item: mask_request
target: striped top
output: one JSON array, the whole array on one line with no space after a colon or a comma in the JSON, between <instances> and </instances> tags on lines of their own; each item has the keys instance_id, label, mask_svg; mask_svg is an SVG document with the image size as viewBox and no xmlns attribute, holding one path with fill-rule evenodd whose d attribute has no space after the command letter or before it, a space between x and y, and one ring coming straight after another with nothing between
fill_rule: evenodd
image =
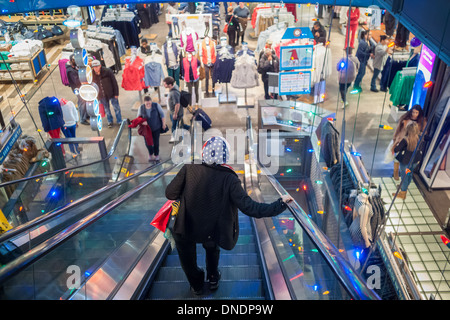
<instances>
[{"instance_id":1,"label":"striped top","mask_svg":"<svg viewBox=\"0 0 450 320\"><path fill-rule=\"evenodd\" d=\"M369 207L369 216L366 223L365 227L367 231L368 238L371 242L372 240L371 219L374 214L372 207L368 200L369 199L361 201L359 195L355 200L355 209L358 213L358 216L354 219L349 228L350 234L354 245L360 248L366 248L364 238L362 232L360 223L361 217L359 213L359 209L365 206Z\"/></svg>"}]
</instances>

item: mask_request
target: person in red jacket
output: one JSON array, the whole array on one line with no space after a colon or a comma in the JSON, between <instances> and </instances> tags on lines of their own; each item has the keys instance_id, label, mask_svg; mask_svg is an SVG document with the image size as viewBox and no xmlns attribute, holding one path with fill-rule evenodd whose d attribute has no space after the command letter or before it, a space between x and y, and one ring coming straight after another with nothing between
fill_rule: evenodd
<instances>
[{"instance_id":1,"label":"person in red jacket","mask_svg":"<svg viewBox=\"0 0 450 320\"><path fill-rule=\"evenodd\" d=\"M344 50L345 49L347 48L348 41L348 37L349 31L351 34L350 43L350 47L354 49L354 44L360 16L360 12L359 8L355 7L351 7L351 8L348 12L348 17L347 15L348 21L348 25L346 29L346 34Z\"/></svg>"}]
</instances>

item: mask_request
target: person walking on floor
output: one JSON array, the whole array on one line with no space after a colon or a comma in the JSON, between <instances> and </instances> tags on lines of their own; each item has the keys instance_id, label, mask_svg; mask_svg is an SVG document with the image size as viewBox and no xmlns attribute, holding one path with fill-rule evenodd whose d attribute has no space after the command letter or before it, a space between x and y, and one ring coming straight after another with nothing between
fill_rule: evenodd
<instances>
[{"instance_id":1,"label":"person walking on floor","mask_svg":"<svg viewBox=\"0 0 450 320\"><path fill-rule=\"evenodd\" d=\"M98 96L99 101L104 107L105 112L107 116L108 128L111 128L113 124L113 116L110 109L110 103L112 104L114 109L117 123L120 124L122 121L121 110L118 99L119 93L119 87L113 71L111 69L101 66L100 60L94 60L92 64L94 71L93 78L93 82L96 83L99 89Z\"/></svg>"},{"instance_id":2,"label":"person walking on floor","mask_svg":"<svg viewBox=\"0 0 450 320\"><path fill-rule=\"evenodd\" d=\"M408 187L412 180L412 175L415 168L416 168L422 157L422 154L419 148L415 153L414 152L418 144L420 131L417 122L411 122L406 128L406 135L394 149L397 154L396 159L400 162L400 167L401 181L400 190L397 197L401 199L405 199ZM411 166L408 168L409 163L411 162ZM414 154L414 156L412 162L411 160ZM395 196L395 192L393 195Z\"/></svg>"},{"instance_id":3,"label":"person walking on floor","mask_svg":"<svg viewBox=\"0 0 450 320\"><path fill-rule=\"evenodd\" d=\"M149 153L149 161L159 161L160 159L159 152L161 128L166 128L166 122L163 110L159 103L152 102L151 96L147 95L144 98L144 104L141 105L138 111L137 116L146 119L146 122L142 123L144 125L149 125L152 133L153 145L148 145L147 141L148 140L144 139Z\"/></svg>"},{"instance_id":4,"label":"person walking on floor","mask_svg":"<svg viewBox=\"0 0 450 320\"><path fill-rule=\"evenodd\" d=\"M269 81L269 77L268 73L275 73L279 72L279 60L276 54L269 48L265 48L264 54L260 58L257 70L262 76L262 80L264 84L265 100L271 99L269 92L269 87L268 83ZM276 100L276 93L274 97Z\"/></svg>"},{"instance_id":5,"label":"person walking on floor","mask_svg":"<svg viewBox=\"0 0 450 320\"><path fill-rule=\"evenodd\" d=\"M389 53L390 50L387 45L389 41L386 35L381 35L380 37L380 41L376 46L374 50L373 59L373 74L371 82L371 89L369 89L373 92L380 92L377 88L376 81L378 77L382 70L383 58L384 60L385 55Z\"/></svg>"},{"instance_id":6,"label":"person walking on floor","mask_svg":"<svg viewBox=\"0 0 450 320\"><path fill-rule=\"evenodd\" d=\"M348 89L356 77L356 73L359 67L359 60L351 53L353 52L352 48L348 48L348 58L344 57L338 62L337 66L337 70L339 73L339 90L341 95L342 103L343 103L342 108L348 107L348 102L346 97Z\"/></svg>"},{"instance_id":7,"label":"person walking on floor","mask_svg":"<svg viewBox=\"0 0 450 320\"><path fill-rule=\"evenodd\" d=\"M345 45L344 48L345 50L347 47L349 33L351 33L350 40L350 48L354 49L354 43L359 23L360 13L360 12L359 8L355 7L351 7L350 11L349 9L348 11L347 22L349 25L346 29Z\"/></svg>"},{"instance_id":8,"label":"person walking on floor","mask_svg":"<svg viewBox=\"0 0 450 320\"><path fill-rule=\"evenodd\" d=\"M237 46L238 42L240 28L239 24L239 20L233 13L233 7L229 6L227 10L228 10L228 12L225 18L225 23L229 24L228 25L227 36L228 34L228 44L232 47L234 52L236 51L235 47Z\"/></svg>"},{"instance_id":9,"label":"person walking on floor","mask_svg":"<svg viewBox=\"0 0 450 320\"><path fill-rule=\"evenodd\" d=\"M172 122L172 126L171 130L172 132L172 136L170 142L175 142L175 131L180 121L183 122L183 117L184 111L180 104L181 94L178 87L175 83L175 79L171 77L167 77L163 80L163 84L166 89L169 89L168 100L167 98L168 103L168 107L170 112L170 118ZM190 126L183 124L183 128L190 131Z\"/></svg>"},{"instance_id":10,"label":"person walking on floor","mask_svg":"<svg viewBox=\"0 0 450 320\"><path fill-rule=\"evenodd\" d=\"M419 133L422 134L425 129L426 125L426 118L422 109L420 105L415 105L403 115L399 118L398 125L394 133L392 144L391 152L395 154L394 150L397 146L404 138L406 134L406 129L408 125L414 122L418 124L419 128ZM393 176L395 180L400 180L399 169L400 165L398 160L394 156L394 171Z\"/></svg>"},{"instance_id":11,"label":"person walking on floor","mask_svg":"<svg viewBox=\"0 0 450 320\"><path fill-rule=\"evenodd\" d=\"M243 41L244 43L245 30L246 32L247 25L250 15L250 11L248 7L246 7L244 2L239 2L238 7L235 8L233 12L234 16L238 17L239 27L239 35L236 41L236 45L240 44L239 43L239 38L241 38L241 45Z\"/></svg>"},{"instance_id":12,"label":"person walking on floor","mask_svg":"<svg viewBox=\"0 0 450 320\"><path fill-rule=\"evenodd\" d=\"M75 61L74 55L72 54L69 59L69 61L66 66L66 72L69 85L74 93L77 97L77 101L78 107L80 114L81 124L85 125L89 125L89 122L87 120L88 116L86 108L86 101L83 100L79 94L78 91L81 86L81 84L78 73L78 68Z\"/></svg>"},{"instance_id":13,"label":"person walking on floor","mask_svg":"<svg viewBox=\"0 0 450 320\"><path fill-rule=\"evenodd\" d=\"M211 137L204 145L202 155L202 164L185 164L167 187L165 193L168 200L180 200L180 206L172 234L175 242L182 269L184 271L193 293L197 295L202 294L205 280L205 272L197 266L196 243L201 243L206 251L206 276L210 290L218 290L221 274L219 269L220 249L231 250L235 246L239 236L238 209L248 216L259 218L275 216L283 212L287 207L287 203L293 200L290 196L286 195L269 204L255 202L242 187L241 181L232 168L228 165L230 151L228 142L221 137Z\"/></svg>"},{"instance_id":14,"label":"person walking on floor","mask_svg":"<svg viewBox=\"0 0 450 320\"><path fill-rule=\"evenodd\" d=\"M371 46L369 39L371 38L369 31L362 30L360 35L360 39L356 55L360 63L354 84L354 90L362 91L361 83L366 71L367 62L371 56L373 49Z\"/></svg>"}]
</instances>

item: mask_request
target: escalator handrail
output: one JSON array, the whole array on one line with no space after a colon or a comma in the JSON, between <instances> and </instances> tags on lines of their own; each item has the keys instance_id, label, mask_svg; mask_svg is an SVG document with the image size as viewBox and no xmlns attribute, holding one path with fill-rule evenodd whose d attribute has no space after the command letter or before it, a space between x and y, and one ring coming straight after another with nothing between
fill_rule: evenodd
<instances>
[{"instance_id":1,"label":"escalator handrail","mask_svg":"<svg viewBox=\"0 0 450 320\"><path fill-rule=\"evenodd\" d=\"M0 188L3 187L14 184L28 181L34 179L42 178L43 177L60 173L65 172L68 170L76 170L80 168L89 166L104 162L109 160L109 159L114 153L116 149L121 136L125 126L129 127L128 126L128 119L124 119L122 122L118 132L111 148L107 155L104 159L97 160L93 162L71 167L67 168L60 169L36 175L10 181L6 182L0 183ZM131 145L131 128L127 128L129 132L129 135L127 153L128 155Z\"/></svg>"},{"instance_id":2,"label":"escalator handrail","mask_svg":"<svg viewBox=\"0 0 450 320\"><path fill-rule=\"evenodd\" d=\"M374 291L369 289L365 284L361 276L354 269L347 260L346 261L337 248L314 222L295 201L288 204L288 208L295 219L307 234L318 250L324 257L328 264L352 298L356 300L380 300L380 298ZM287 194L287 192L275 178L270 173L265 167L257 164L258 170L264 171L267 178L277 192L281 195Z\"/></svg>"},{"instance_id":3,"label":"escalator handrail","mask_svg":"<svg viewBox=\"0 0 450 320\"><path fill-rule=\"evenodd\" d=\"M3 267L0 271L0 285L33 263L51 252L74 236L88 227L136 194L169 172L176 167L182 164L173 164L168 168L160 172L146 182L139 185L98 209L93 212L84 218L76 222L64 230L27 252Z\"/></svg>"},{"instance_id":4,"label":"escalator handrail","mask_svg":"<svg viewBox=\"0 0 450 320\"><path fill-rule=\"evenodd\" d=\"M141 171L127 177L119 181L103 187L88 194L83 197L72 202L61 208L54 211L51 211L39 217L17 227L1 235L0 236L0 243L3 243L14 238L19 235L40 225L54 218L54 217L58 217L68 211L102 194L147 172L150 171L156 167L164 164L170 161L170 159L165 160L165 161L152 165Z\"/></svg>"}]
</instances>

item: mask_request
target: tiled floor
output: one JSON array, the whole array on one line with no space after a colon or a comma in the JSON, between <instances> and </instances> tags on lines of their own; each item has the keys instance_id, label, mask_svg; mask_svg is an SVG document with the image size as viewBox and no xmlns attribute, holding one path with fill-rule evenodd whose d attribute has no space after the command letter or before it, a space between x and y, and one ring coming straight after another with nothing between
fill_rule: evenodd
<instances>
[{"instance_id":1,"label":"tiled floor","mask_svg":"<svg viewBox=\"0 0 450 320\"><path fill-rule=\"evenodd\" d=\"M426 202L414 182L412 182L409 187L407 196L405 200L396 199L394 204L391 209L385 231L388 233L392 232L396 237L397 241L397 245L405 251L409 265L410 270L414 277L420 291L424 299L429 299L433 297L438 300L450 300L450 249L443 244L440 237L443 233L441 228ZM382 195L383 199L386 203L386 210L389 208L393 198L392 193L395 193L397 181L392 178L383 177L374 179L374 183L381 184L384 191Z\"/></svg>"}]
</instances>

